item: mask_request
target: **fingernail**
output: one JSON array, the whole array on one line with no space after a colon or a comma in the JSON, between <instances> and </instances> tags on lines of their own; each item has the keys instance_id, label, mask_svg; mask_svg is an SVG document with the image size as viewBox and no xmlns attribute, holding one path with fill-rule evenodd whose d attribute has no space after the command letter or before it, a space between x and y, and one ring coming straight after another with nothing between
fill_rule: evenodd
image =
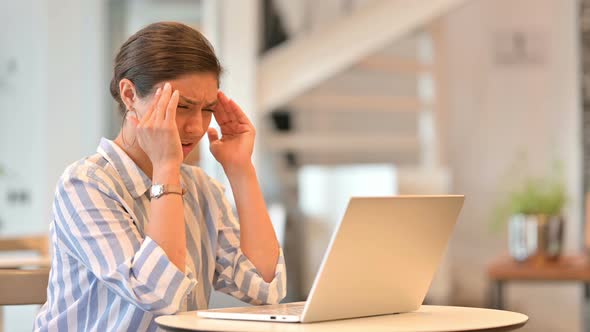
<instances>
[{"instance_id":1,"label":"fingernail","mask_svg":"<svg viewBox=\"0 0 590 332\"><path fill-rule=\"evenodd\" d=\"M166 81L165 86L164 88L169 90L171 87L170 83L168 81L167 83Z\"/></svg>"},{"instance_id":2,"label":"fingernail","mask_svg":"<svg viewBox=\"0 0 590 332\"><path fill-rule=\"evenodd\" d=\"M156 91L155 95L157 96L160 95L161 91L161 87L159 87Z\"/></svg>"}]
</instances>

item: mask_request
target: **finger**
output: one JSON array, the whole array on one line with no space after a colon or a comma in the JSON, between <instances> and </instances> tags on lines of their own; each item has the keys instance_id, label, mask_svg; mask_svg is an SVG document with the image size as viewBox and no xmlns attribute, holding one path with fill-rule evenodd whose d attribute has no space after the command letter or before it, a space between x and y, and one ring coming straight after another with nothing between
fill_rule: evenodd
<instances>
[{"instance_id":1,"label":"finger","mask_svg":"<svg viewBox=\"0 0 590 332\"><path fill-rule=\"evenodd\" d=\"M222 113L226 120L220 126L222 130L222 135L226 131L236 131L236 126L238 125L238 121L235 115L231 110L230 100L225 94L221 94L220 99L223 106L223 110Z\"/></svg>"},{"instance_id":2,"label":"finger","mask_svg":"<svg viewBox=\"0 0 590 332\"><path fill-rule=\"evenodd\" d=\"M228 111L229 106L228 99L222 92L218 92L218 106L214 112L214 116L216 120L220 127L222 135L225 134L230 133L235 131L235 125L237 122L231 115Z\"/></svg>"},{"instance_id":3,"label":"finger","mask_svg":"<svg viewBox=\"0 0 590 332\"><path fill-rule=\"evenodd\" d=\"M230 102L230 100L226 95L222 93L221 96L221 101L225 112L224 113L228 120L235 120L235 117L230 111L231 106L229 102Z\"/></svg>"},{"instance_id":4,"label":"finger","mask_svg":"<svg viewBox=\"0 0 590 332\"><path fill-rule=\"evenodd\" d=\"M238 133L243 133L251 131L253 131L253 126L249 124L239 124L236 129Z\"/></svg>"},{"instance_id":5,"label":"finger","mask_svg":"<svg viewBox=\"0 0 590 332\"><path fill-rule=\"evenodd\" d=\"M237 120L240 124L247 124L252 125L250 121L246 115L236 102L232 100L229 100L230 110L230 112L234 114Z\"/></svg>"},{"instance_id":6,"label":"finger","mask_svg":"<svg viewBox=\"0 0 590 332\"><path fill-rule=\"evenodd\" d=\"M166 109L165 118L166 121L170 123L175 123L176 121L176 113L178 105L179 97L179 91L175 90L172 95Z\"/></svg>"},{"instance_id":7,"label":"finger","mask_svg":"<svg viewBox=\"0 0 590 332\"><path fill-rule=\"evenodd\" d=\"M214 116L217 122L221 125L221 123L226 123L228 120L227 116L225 112L225 107L223 103L223 97L225 96L220 90L218 93L218 102L215 109Z\"/></svg>"},{"instance_id":8,"label":"finger","mask_svg":"<svg viewBox=\"0 0 590 332\"><path fill-rule=\"evenodd\" d=\"M220 126L229 122L228 120L227 113L223 106L219 102L218 105L217 104L213 113L213 117L214 117L216 121Z\"/></svg>"},{"instance_id":9,"label":"finger","mask_svg":"<svg viewBox=\"0 0 590 332\"><path fill-rule=\"evenodd\" d=\"M151 121L152 118L158 103L161 97L162 89L158 87L155 94L151 105L145 115L140 119L140 123L145 124Z\"/></svg>"},{"instance_id":10,"label":"finger","mask_svg":"<svg viewBox=\"0 0 590 332\"><path fill-rule=\"evenodd\" d=\"M218 108L222 108L217 106L214 112L212 113L213 117L217 123L218 124L220 124L222 122L220 116L220 115L222 111Z\"/></svg>"},{"instance_id":11,"label":"finger","mask_svg":"<svg viewBox=\"0 0 590 332\"><path fill-rule=\"evenodd\" d=\"M172 92L171 86L169 82L166 82L159 101L158 102L154 115L156 119L163 120L165 119L167 106L170 100Z\"/></svg>"},{"instance_id":12,"label":"finger","mask_svg":"<svg viewBox=\"0 0 590 332\"><path fill-rule=\"evenodd\" d=\"M214 142L218 141L219 137L216 129L211 127L207 130L208 137L210 144L214 143Z\"/></svg>"}]
</instances>

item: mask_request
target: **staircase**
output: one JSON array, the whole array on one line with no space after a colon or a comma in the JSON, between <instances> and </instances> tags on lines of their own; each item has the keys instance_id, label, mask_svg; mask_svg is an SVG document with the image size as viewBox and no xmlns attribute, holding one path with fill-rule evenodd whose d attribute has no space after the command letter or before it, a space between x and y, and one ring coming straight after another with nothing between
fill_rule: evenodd
<instances>
[{"instance_id":1,"label":"staircase","mask_svg":"<svg viewBox=\"0 0 590 332\"><path fill-rule=\"evenodd\" d=\"M351 9L350 1L340 0L343 10L332 20L311 30L300 31L290 40L262 55L257 73L258 84L257 93L258 114L267 115L277 109L289 109L291 131L278 131L268 127L262 133L267 148L279 154L288 154L298 165L313 164L388 163L395 164L402 174L431 173L446 177L450 176L446 170L446 128L445 91L440 79L443 75L444 45L437 18L466 0L381 0L365 1ZM432 192L446 192L451 188L432 188ZM292 9L282 15L292 15ZM413 192L412 188L405 188L409 192Z\"/></svg>"},{"instance_id":2,"label":"staircase","mask_svg":"<svg viewBox=\"0 0 590 332\"><path fill-rule=\"evenodd\" d=\"M289 114L289 130L279 130L270 126L259 126L259 144L280 158L276 166L281 185L280 192L289 212L298 210L298 170L302 165L390 164L395 166L398 194L441 194L450 192L450 173L446 166L446 103L444 86L440 83L444 74L445 57L443 36L437 18L466 0L374 0L348 11L344 11L330 23L298 34L293 39L263 55L257 72L258 114L269 117L277 115L276 110ZM428 296L438 303L445 302L449 288L448 264L442 263Z\"/></svg>"}]
</instances>

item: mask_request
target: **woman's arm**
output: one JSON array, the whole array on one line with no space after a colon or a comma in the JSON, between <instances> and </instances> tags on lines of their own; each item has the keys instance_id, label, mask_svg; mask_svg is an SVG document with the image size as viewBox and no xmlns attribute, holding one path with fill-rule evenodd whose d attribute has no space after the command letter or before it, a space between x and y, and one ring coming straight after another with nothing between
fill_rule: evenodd
<instances>
[{"instance_id":1,"label":"woman's arm","mask_svg":"<svg viewBox=\"0 0 590 332\"><path fill-rule=\"evenodd\" d=\"M173 92L170 83L165 83L163 89L159 88L156 92L151 106L141 119L130 117L136 128L138 142L149 158L152 164L152 184L163 184L180 185L180 169L183 159L181 144L176 122L176 112L179 96L178 90ZM164 251L179 270L184 271L186 258L186 241L182 195L169 194L151 200L150 210L151 214L150 219L145 231L146 235L152 238Z\"/></svg>"},{"instance_id":2,"label":"woman's arm","mask_svg":"<svg viewBox=\"0 0 590 332\"><path fill-rule=\"evenodd\" d=\"M231 185L237 207L240 226L240 247L246 256L256 268L266 282L270 282L274 277L279 255L279 245L270 219L267 210L251 159L255 135L254 127L239 106L233 101L228 99L223 93L218 92L218 102L214 115L220 127L222 135L221 140L215 129L209 128L208 133L211 151L214 156L222 165Z\"/></svg>"},{"instance_id":3,"label":"woman's arm","mask_svg":"<svg viewBox=\"0 0 590 332\"><path fill-rule=\"evenodd\" d=\"M286 268L283 254L280 246L273 277L264 279L261 273L244 252L241 237L240 223L233 210L232 206L226 198L224 187L212 179L208 179L208 186L213 204L212 209L218 212L213 217L217 226L217 242L215 271L213 283L215 289L241 300L255 305L279 303L286 296Z\"/></svg>"},{"instance_id":4,"label":"woman's arm","mask_svg":"<svg viewBox=\"0 0 590 332\"><path fill-rule=\"evenodd\" d=\"M124 199L114 188L121 187L123 183L113 182L114 177L103 170L87 163L81 163L68 170L58 183L53 210L54 224L58 248L86 267L88 272L104 283L109 289L141 309L158 315L176 313L179 309L182 301L197 283L192 274L180 271L161 247L149 235L144 238L137 228L134 219L124 206Z\"/></svg>"},{"instance_id":5,"label":"woman's arm","mask_svg":"<svg viewBox=\"0 0 590 332\"><path fill-rule=\"evenodd\" d=\"M186 256L186 241L184 217L183 202L181 195L173 194L168 194L151 200L150 205L151 214L149 222L145 229L145 234L153 239L166 253L169 258L176 266L181 271L185 272ZM152 179L154 184L169 184L180 185L180 168L174 166L164 167L155 168Z\"/></svg>"},{"instance_id":6,"label":"woman's arm","mask_svg":"<svg viewBox=\"0 0 590 332\"><path fill-rule=\"evenodd\" d=\"M237 208L240 225L240 246L243 252L253 264L266 282L271 282L274 276L279 254L279 246L263 197L257 178L255 168L251 164L247 166L234 169L225 169L226 174L230 182Z\"/></svg>"}]
</instances>

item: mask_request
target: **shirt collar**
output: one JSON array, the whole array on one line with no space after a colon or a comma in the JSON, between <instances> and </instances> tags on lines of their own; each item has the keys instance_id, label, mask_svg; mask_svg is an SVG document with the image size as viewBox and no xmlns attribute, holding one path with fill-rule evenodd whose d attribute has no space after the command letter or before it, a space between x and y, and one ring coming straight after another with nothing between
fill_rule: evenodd
<instances>
[{"instance_id":1,"label":"shirt collar","mask_svg":"<svg viewBox=\"0 0 590 332\"><path fill-rule=\"evenodd\" d=\"M138 198L144 195L151 186L153 182L118 145L109 139L101 138L97 152L105 158L115 169L119 174L127 189L129 191L133 198Z\"/></svg>"}]
</instances>

